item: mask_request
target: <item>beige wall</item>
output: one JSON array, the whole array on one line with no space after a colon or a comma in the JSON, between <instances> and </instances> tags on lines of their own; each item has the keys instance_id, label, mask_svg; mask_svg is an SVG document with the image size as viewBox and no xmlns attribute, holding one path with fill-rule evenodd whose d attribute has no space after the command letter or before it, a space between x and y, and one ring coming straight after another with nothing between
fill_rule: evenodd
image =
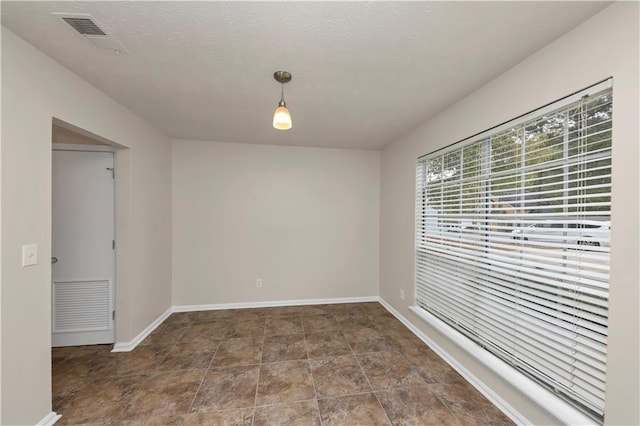
<instances>
[{"instance_id":1,"label":"beige wall","mask_svg":"<svg viewBox=\"0 0 640 426\"><path fill-rule=\"evenodd\" d=\"M118 151L118 195L117 305L117 341L129 341L171 305L171 168L169 139L138 117L7 30L2 28L2 47L1 246L2 253L1 274L1 388L2 424L34 424L51 411L50 317L50 264L47 260L51 255L51 157L52 121L54 117L129 148ZM21 245L29 243L38 243L40 264L27 268L20 267Z\"/></svg>"},{"instance_id":2,"label":"beige wall","mask_svg":"<svg viewBox=\"0 0 640 426\"><path fill-rule=\"evenodd\" d=\"M173 305L184 305L368 296L375 296L378 292L379 152L186 141L173 141ZM256 288L256 278L263 278L263 288Z\"/></svg>"},{"instance_id":3,"label":"beige wall","mask_svg":"<svg viewBox=\"0 0 640 426\"><path fill-rule=\"evenodd\" d=\"M541 410L458 348L453 343L420 320L408 310L411 300L401 301L399 295L400 289L411 295L414 289L414 207L415 165L417 157L469 136L611 76L614 80L612 233L606 419L607 424L639 424L639 334L639 242L639 133L638 129L639 105L639 3L616 3L472 94L441 113L384 150L381 159L381 259L380 295L509 403L535 424L548 424L557 422L552 416Z\"/></svg>"}]
</instances>

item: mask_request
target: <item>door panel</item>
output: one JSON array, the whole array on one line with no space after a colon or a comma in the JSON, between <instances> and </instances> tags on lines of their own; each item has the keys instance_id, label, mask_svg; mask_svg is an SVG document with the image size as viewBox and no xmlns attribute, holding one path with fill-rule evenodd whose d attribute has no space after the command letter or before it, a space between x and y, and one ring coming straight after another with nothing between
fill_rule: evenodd
<instances>
[{"instance_id":1,"label":"door panel","mask_svg":"<svg viewBox=\"0 0 640 426\"><path fill-rule=\"evenodd\" d=\"M52 256L57 260L52 265L52 346L82 345L114 342L114 323L112 314L114 305L114 250L112 244L114 237L114 181L112 173L114 165L113 152L53 151L52 224Z\"/></svg>"}]
</instances>

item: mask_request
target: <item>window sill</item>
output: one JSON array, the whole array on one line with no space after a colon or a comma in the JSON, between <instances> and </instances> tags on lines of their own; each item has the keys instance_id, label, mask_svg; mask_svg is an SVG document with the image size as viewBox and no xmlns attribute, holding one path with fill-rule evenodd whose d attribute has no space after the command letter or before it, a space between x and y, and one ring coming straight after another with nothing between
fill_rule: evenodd
<instances>
[{"instance_id":1,"label":"window sill","mask_svg":"<svg viewBox=\"0 0 640 426\"><path fill-rule=\"evenodd\" d=\"M560 398L553 393L518 371L486 350L481 349L472 341L427 311L417 306L412 306L408 308L418 317L450 340L489 369L554 417L564 424L573 425L596 425L593 419L589 417ZM448 355L447 362L453 362L462 375L467 376L471 373L463 374L467 370ZM424 335L424 333L414 329L413 331ZM428 341L432 340L424 336Z\"/></svg>"}]
</instances>

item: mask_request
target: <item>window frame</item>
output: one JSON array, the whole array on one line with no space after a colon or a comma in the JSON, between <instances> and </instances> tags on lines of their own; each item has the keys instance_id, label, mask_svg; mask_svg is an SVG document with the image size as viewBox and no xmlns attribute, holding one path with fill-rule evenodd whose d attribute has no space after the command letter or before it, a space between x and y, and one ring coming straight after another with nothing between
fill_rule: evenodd
<instances>
[{"instance_id":1,"label":"window frame","mask_svg":"<svg viewBox=\"0 0 640 426\"><path fill-rule=\"evenodd\" d=\"M463 153L465 148L476 144L512 127L517 126L544 115L571 105L577 102L586 95L593 95L612 88L612 79L607 79L588 88L547 105L487 130L418 158L417 165L437 155L451 152L455 149ZM418 291L418 270L420 250L419 248L421 236L419 232L423 233L422 238L425 238L428 216L425 211L428 207L426 185L424 191L419 192L420 183L416 182L416 217L414 253L414 298L416 305L411 307L412 311L432 325L437 325L439 329L449 336L456 336L457 340L463 339L472 345L468 347L469 352L473 352L473 348L477 349L477 342L466 336L454 327L424 308L417 303L420 298ZM576 423L575 419L582 423L589 419L588 424L595 420L601 422L602 418L594 417L592 412L585 417L584 412L563 401L562 405L567 419L574 419L569 423ZM535 393L548 392L550 391L542 387L542 392L539 385L535 380L527 385L530 389L536 389ZM483 233L478 233L481 243L488 241L490 231L485 224ZM509 365L489 352L482 355L496 358L488 363L494 366L500 364ZM515 376L523 376L522 372L516 371L505 373L503 368L499 368L509 381ZM587 225L571 227L568 223L563 226L567 231L576 230L587 230L591 228ZM479 225L473 224L465 226L459 226L458 233ZM487 205L487 212L489 216L491 208L486 196L489 192L485 189L484 201ZM551 391L550 395L558 404L559 397ZM558 228L542 227L552 231ZM536 222L530 222L528 226L535 226ZM445 168L442 162L441 175ZM417 223L421 220L425 222L421 225ZM490 153L485 153L487 159ZM462 159L459 163L462 167Z\"/></svg>"}]
</instances>

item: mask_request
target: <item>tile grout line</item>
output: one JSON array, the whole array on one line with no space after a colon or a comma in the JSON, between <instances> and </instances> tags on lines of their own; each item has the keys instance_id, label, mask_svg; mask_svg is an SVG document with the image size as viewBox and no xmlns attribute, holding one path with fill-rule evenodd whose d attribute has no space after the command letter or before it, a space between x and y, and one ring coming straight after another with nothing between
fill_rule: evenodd
<instances>
[{"instance_id":1,"label":"tile grout line","mask_svg":"<svg viewBox=\"0 0 640 426\"><path fill-rule=\"evenodd\" d=\"M319 408L319 400L314 376L313 371L311 364L311 359L309 356L308 348L307 344L306 335L304 335L306 357L309 368L310 375L315 397L314 399L319 420L321 425L323 424L322 417Z\"/></svg>"},{"instance_id":2,"label":"tile grout line","mask_svg":"<svg viewBox=\"0 0 640 426\"><path fill-rule=\"evenodd\" d=\"M322 419L322 416L319 409L319 399L317 394L317 390L315 384L315 379L313 375L313 373L310 368L310 370L312 375L312 380L314 384L314 391L316 394L316 404L318 411L319 419L320 417L320 422L321 426L325 424ZM337 325L338 323L334 313L332 312L333 317L336 322ZM344 338L340 330L337 330L343 338ZM305 332L305 343L307 337ZM309 364L311 364L311 360L309 358ZM324 331L325 334L328 331Z\"/></svg>"},{"instance_id":3,"label":"tile grout line","mask_svg":"<svg viewBox=\"0 0 640 426\"><path fill-rule=\"evenodd\" d=\"M213 362L213 360L217 354L219 348L222 343L225 332L226 334L226 329L225 329L220 340L219 341L215 351L212 357L211 358L198 387L197 391L196 391L189 407L186 414L190 413L192 409L199 392Z\"/></svg>"},{"instance_id":4,"label":"tile grout line","mask_svg":"<svg viewBox=\"0 0 640 426\"><path fill-rule=\"evenodd\" d=\"M319 398L318 401L323 400L334 399L348 397L363 395L368 395L376 392L372 390L370 391L366 391L350 393L331 396Z\"/></svg>"},{"instance_id":5,"label":"tile grout line","mask_svg":"<svg viewBox=\"0 0 640 426\"><path fill-rule=\"evenodd\" d=\"M257 400L260 380L262 367L263 363L262 360L264 353L264 346L266 331L266 325L267 319L265 316L265 321L263 327L263 332L260 351L260 357L258 365L258 375L256 383L256 387L253 406L252 411L252 415L251 426L253 426L255 421L256 411Z\"/></svg>"},{"instance_id":6,"label":"tile grout line","mask_svg":"<svg viewBox=\"0 0 640 426\"><path fill-rule=\"evenodd\" d=\"M390 419L388 414L381 403L379 398L372 385L357 355L351 346L351 345L347 340L347 342L352 350L357 363L361 370L361 371L368 383L375 398L383 412L387 420L389 425L393 424Z\"/></svg>"},{"instance_id":7,"label":"tile grout line","mask_svg":"<svg viewBox=\"0 0 640 426\"><path fill-rule=\"evenodd\" d=\"M266 408L279 406L284 405L289 405L298 403L303 402L311 401L315 401L315 399L313 398L308 398L306 399L299 399L291 401L283 402L271 403L258 406L255 408Z\"/></svg>"},{"instance_id":8,"label":"tile grout line","mask_svg":"<svg viewBox=\"0 0 640 426\"><path fill-rule=\"evenodd\" d=\"M439 392L434 392L431 388L431 384L427 384L427 388L428 387L430 392L435 395L436 398L445 408L453 417L461 423L462 423L462 421L458 416L458 414L454 412L444 400ZM432 384L441 384L436 382Z\"/></svg>"}]
</instances>

